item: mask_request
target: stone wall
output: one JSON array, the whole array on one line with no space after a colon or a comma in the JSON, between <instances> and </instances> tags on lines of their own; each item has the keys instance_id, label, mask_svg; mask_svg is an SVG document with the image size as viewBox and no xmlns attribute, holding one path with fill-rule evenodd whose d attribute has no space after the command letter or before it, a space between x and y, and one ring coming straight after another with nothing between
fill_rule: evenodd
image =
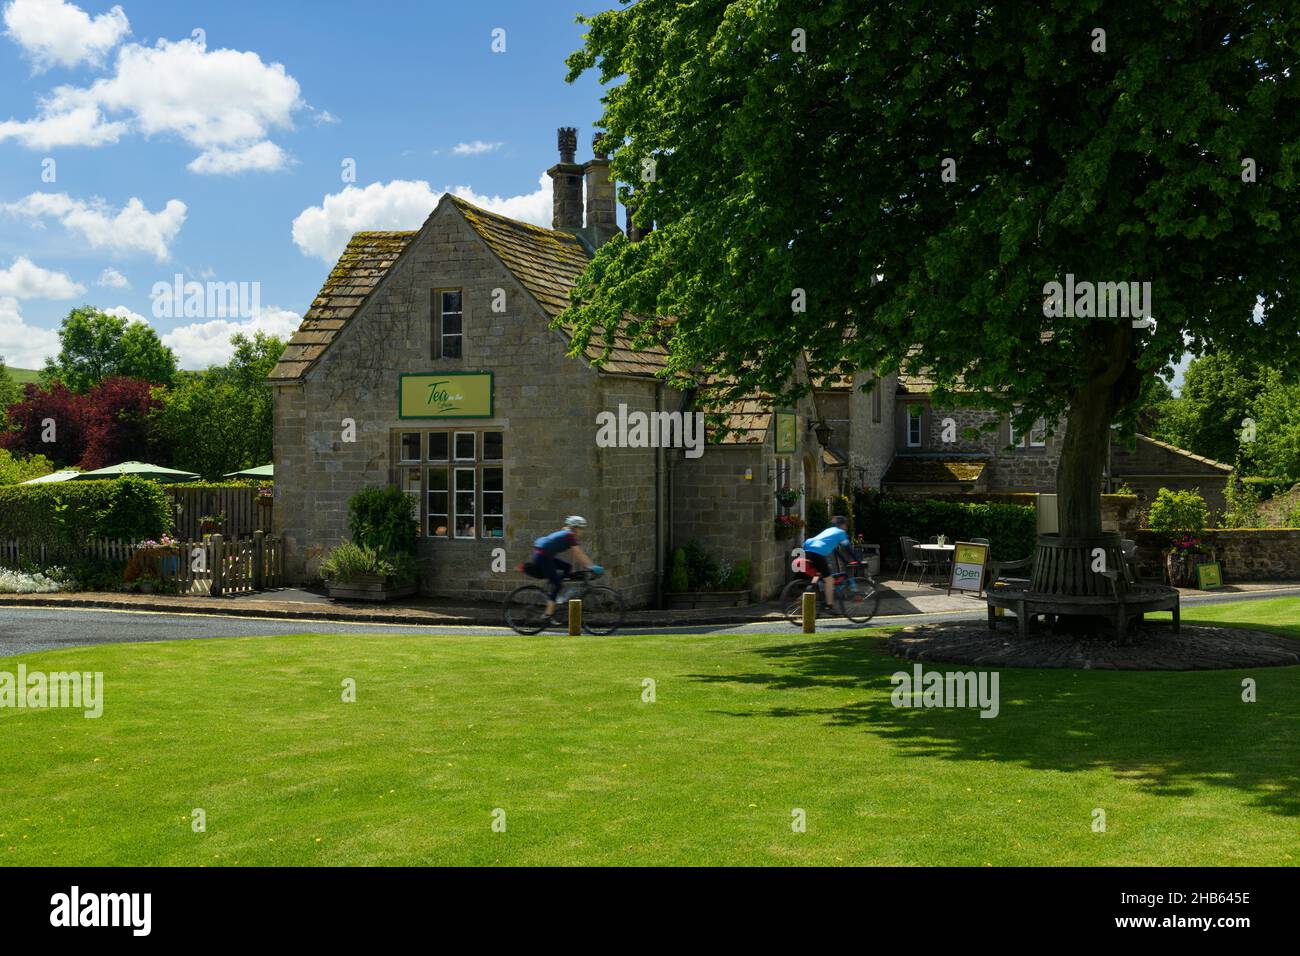
<instances>
[{"instance_id":1,"label":"stone wall","mask_svg":"<svg viewBox=\"0 0 1300 956\"><path fill-rule=\"evenodd\" d=\"M876 386L880 393L881 422L873 421L874 398L871 393L862 391L861 386L871 377L861 372L854 379L854 390L851 394L850 409L850 427L851 437L848 449L854 483L878 490L893 457L895 449L897 373L892 373L884 377Z\"/></svg>"},{"instance_id":2,"label":"stone wall","mask_svg":"<svg viewBox=\"0 0 1300 956\"><path fill-rule=\"evenodd\" d=\"M1206 532L1203 540L1208 547L1213 547L1222 567L1224 582L1229 583L1268 581L1300 581L1300 529L1213 529ZM1139 569L1146 579L1156 581L1163 580L1163 557L1167 549L1165 537L1155 532L1141 531L1136 536L1139 546Z\"/></svg>"},{"instance_id":3,"label":"stone wall","mask_svg":"<svg viewBox=\"0 0 1300 956\"><path fill-rule=\"evenodd\" d=\"M276 525L286 544L286 573L291 582L315 578L323 554L347 537L347 500L365 485L386 485L397 480L392 437L396 430L463 425L504 431L505 538L484 540L420 539L424 594L462 598L500 597L524 580L512 569L530 555L533 538L559 527L566 514L581 513L591 522L590 553L610 570L609 582L640 604L654 591L653 532L654 449L597 449L595 413L620 399L644 408L653 405L653 384L629 381L606 385L587 363L566 356L567 342L449 203L300 384L274 388ZM403 372L488 371L494 372L494 419L399 421L397 405L398 375ZM462 359L431 359L431 289L448 287L463 289L465 339ZM494 548L506 547L508 572L491 571ZM491 313L489 306L495 288L506 289L505 313ZM345 417L356 421L356 442L343 443L340 428Z\"/></svg>"}]
</instances>

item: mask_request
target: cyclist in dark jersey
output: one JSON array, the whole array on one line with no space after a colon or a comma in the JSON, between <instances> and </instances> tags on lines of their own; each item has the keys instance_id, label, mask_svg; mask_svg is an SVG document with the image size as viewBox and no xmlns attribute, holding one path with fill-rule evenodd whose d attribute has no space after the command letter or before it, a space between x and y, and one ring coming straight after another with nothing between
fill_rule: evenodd
<instances>
[{"instance_id":1,"label":"cyclist in dark jersey","mask_svg":"<svg viewBox=\"0 0 1300 956\"><path fill-rule=\"evenodd\" d=\"M552 617L556 609L556 601L564 576L572 570L572 565L567 561L560 559L557 555L572 550L574 559L581 567L599 572L603 570L592 562L579 545L579 539L587 523L581 516L573 515L566 519L564 528L541 537L535 540L532 562L539 575L548 579L550 586L545 613L547 617Z\"/></svg>"}]
</instances>

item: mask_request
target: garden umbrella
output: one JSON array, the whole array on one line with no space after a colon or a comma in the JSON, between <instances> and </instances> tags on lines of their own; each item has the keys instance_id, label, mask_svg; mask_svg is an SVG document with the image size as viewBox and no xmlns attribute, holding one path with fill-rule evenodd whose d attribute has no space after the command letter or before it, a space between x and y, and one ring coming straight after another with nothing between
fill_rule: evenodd
<instances>
[{"instance_id":1,"label":"garden umbrella","mask_svg":"<svg viewBox=\"0 0 1300 956\"><path fill-rule=\"evenodd\" d=\"M21 482L20 484L50 483L66 481L75 478L81 473L74 470L61 470Z\"/></svg>"},{"instance_id":2,"label":"garden umbrella","mask_svg":"<svg viewBox=\"0 0 1300 956\"><path fill-rule=\"evenodd\" d=\"M273 463L261 466L253 467L229 473L224 476L228 478L274 478Z\"/></svg>"},{"instance_id":3,"label":"garden umbrella","mask_svg":"<svg viewBox=\"0 0 1300 956\"><path fill-rule=\"evenodd\" d=\"M200 477L198 474L135 461L129 461L78 474L74 480L83 480L106 479L129 475L161 482L177 483L194 481Z\"/></svg>"}]
</instances>

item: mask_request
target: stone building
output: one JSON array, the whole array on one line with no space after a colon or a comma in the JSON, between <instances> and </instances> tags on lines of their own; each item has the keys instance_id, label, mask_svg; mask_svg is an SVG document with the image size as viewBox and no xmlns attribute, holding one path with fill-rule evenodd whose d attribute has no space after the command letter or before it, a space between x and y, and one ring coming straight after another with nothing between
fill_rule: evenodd
<instances>
[{"instance_id":1,"label":"stone building","mask_svg":"<svg viewBox=\"0 0 1300 956\"><path fill-rule=\"evenodd\" d=\"M287 579L310 582L327 552L347 538L347 501L365 486L397 486L412 497L419 520L423 594L478 599L506 593L522 581L512 569L530 555L532 541L577 512L590 522L584 545L634 607L661 601L671 551L693 540L720 558L751 563L753 597L769 598L786 579L790 540L776 537L777 488L802 490L796 513L806 515L807 503L857 484L910 492L964 489L1051 490L1059 439L1030 434L1011 450L1006 429L980 443L967 443L959 431L989 412L931 409L926 382L890 374L866 392L867 376L822 381L794 408L775 408L758 397L713 409L722 415L699 456L682 447L630 447L598 441L599 415L694 413L693 399L662 381L666 355L660 347L637 350L620 334L607 357L601 343L573 356L569 334L550 325L567 305L573 284L599 245L620 232L608 161L600 152L578 165L574 131L562 129L559 162L552 166L554 220L550 229L511 220L446 194L417 231L356 233L347 245L270 377L274 407L275 526L284 541ZM957 442L945 442L945 418L957 422Z\"/></svg>"}]
</instances>

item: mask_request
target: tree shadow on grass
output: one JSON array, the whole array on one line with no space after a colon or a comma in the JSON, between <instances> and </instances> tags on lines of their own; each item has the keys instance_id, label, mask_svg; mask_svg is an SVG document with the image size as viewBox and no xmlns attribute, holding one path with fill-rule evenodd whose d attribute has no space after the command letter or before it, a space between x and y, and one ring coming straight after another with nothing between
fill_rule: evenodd
<instances>
[{"instance_id":1,"label":"tree shadow on grass","mask_svg":"<svg viewBox=\"0 0 1300 956\"><path fill-rule=\"evenodd\" d=\"M1105 769L1160 796L1191 796L1202 786L1233 788L1249 795L1256 806L1283 816L1300 816L1300 667L1262 668L1229 671L1161 672L999 668L999 716L981 719L978 709L895 707L891 701L893 672L912 672L914 663L890 656L880 636L857 636L795 641L751 650L773 666L762 672L690 675L703 683L746 684L787 692L765 709L721 712L731 717L820 718L829 726L864 730L892 742L903 756L1010 763L1032 769L1072 772ZM861 690L859 699L829 706L816 702L825 695L801 692ZM1242 702L1242 680L1248 676L1257 682L1259 703ZM968 665L923 663L924 671L988 670Z\"/></svg>"}]
</instances>

